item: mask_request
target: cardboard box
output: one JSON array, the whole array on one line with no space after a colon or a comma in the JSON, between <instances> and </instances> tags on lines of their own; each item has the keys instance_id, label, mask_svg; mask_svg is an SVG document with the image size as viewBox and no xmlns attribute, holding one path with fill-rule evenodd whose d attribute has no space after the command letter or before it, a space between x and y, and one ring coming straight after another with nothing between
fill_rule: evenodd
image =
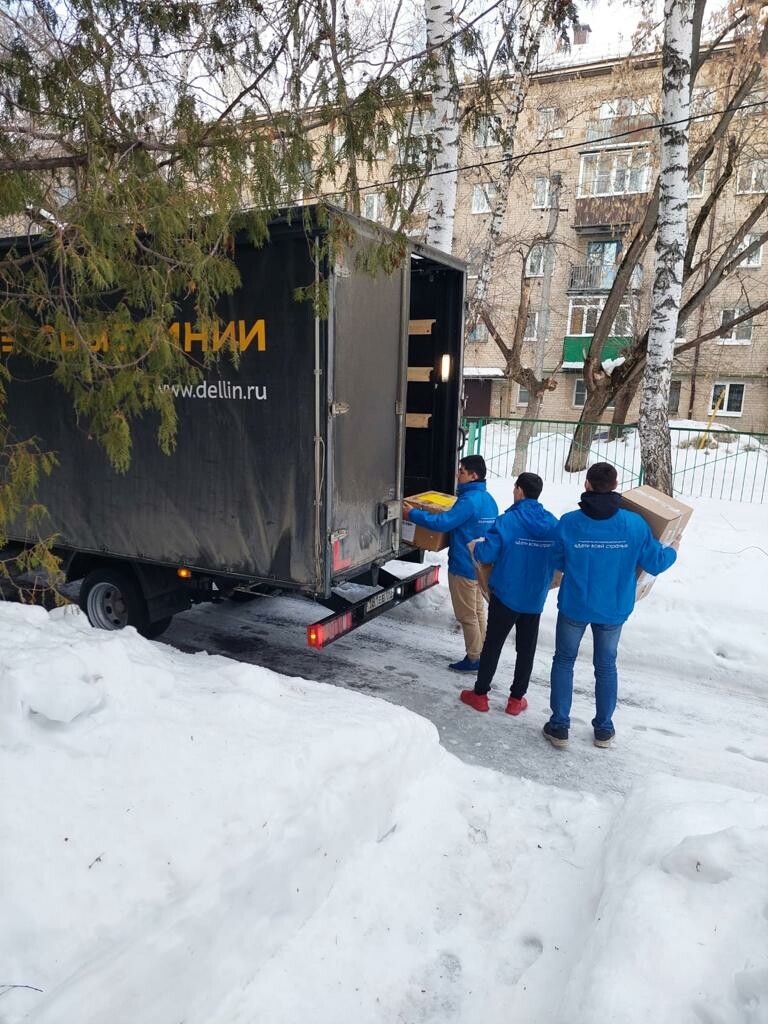
<instances>
[{"instance_id":1,"label":"cardboard box","mask_svg":"<svg viewBox=\"0 0 768 1024\"><path fill-rule=\"evenodd\" d=\"M681 502L647 485L643 485L622 494L622 507L639 514L648 524L655 538L665 545L669 546L680 537L692 514L693 509ZM656 578L638 569L636 600L640 600L649 593Z\"/></svg>"},{"instance_id":2,"label":"cardboard box","mask_svg":"<svg viewBox=\"0 0 768 1024\"><path fill-rule=\"evenodd\" d=\"M493 569L493 564L482 563L475 561L474 563L476 576L481 590L486 600L490 600L489 580ZM559 570L555 570L549 588L551 590L559 587L562 578L562 574Z\"/></svg>"},{"instance_id":3,"label":"cardboard box","mask_svg":"<svg viewBox=\"0 0 768 1024\"><path fill-rule=\"evenodd\" d=\"M421 549L435 552L445 549L449 543L449 534L428 529L403 520L401 534L402 538L406 543ZM404 502L413 507L432 513L443 513L452 507L456 500L455 496L433 491L429 491L405 498Z\"/></svg>"}]
</instances>

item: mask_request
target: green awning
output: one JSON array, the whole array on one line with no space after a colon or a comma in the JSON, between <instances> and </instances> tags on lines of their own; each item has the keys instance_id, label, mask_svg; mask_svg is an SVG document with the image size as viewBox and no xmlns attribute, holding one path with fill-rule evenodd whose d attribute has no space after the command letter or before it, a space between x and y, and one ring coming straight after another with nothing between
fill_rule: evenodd
<instances>
[{"instance_id":1,"label":"green awning","mask_svg":"<svg viewBox=\"0 0 768 1024\"><path fill-rule=\"evenodd\" d=\"M591 336L565 336L563 346L563 368L577 369L583 366L585 355L588 350L591 340ZM609 337L603 346L602 359L615 359L620 355L622 350L630 345L631 337Z\"/></svg>"}]
</instances>

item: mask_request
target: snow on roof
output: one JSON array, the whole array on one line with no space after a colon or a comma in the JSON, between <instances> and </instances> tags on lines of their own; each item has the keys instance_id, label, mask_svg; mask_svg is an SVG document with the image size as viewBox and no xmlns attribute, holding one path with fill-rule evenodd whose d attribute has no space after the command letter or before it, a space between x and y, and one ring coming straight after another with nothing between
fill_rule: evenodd
<instances>
[{"instance_id":1,"label":"snow on roof","mask_svg":"<svg viewBox=\"0 0 768 1024\"><path fill-rule=\"evenodd\" d=\"M463 373L463 377L480 378L500 378L504 376L503 370L496 367L468 367L464 366Z\"/></svg>"}]
</instances>

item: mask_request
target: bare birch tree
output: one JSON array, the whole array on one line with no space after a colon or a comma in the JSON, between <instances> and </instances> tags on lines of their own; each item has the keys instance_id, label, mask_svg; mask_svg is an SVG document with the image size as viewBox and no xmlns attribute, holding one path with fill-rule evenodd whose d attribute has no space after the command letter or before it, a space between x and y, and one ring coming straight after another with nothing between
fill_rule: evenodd
<instances>
[{"instance_id":1,"label":"bare birch tree","mask_svg":"<svg viewBox=\"0 0 768 1024\"><path fill-rule=\"evenodd\" d=\"M672 494L672 469L668 409L674 349L683 283L683 272L688 233L688 145L691 86L692 0L665 0L665 33L662 57L662 113L658 224L655 273L639 423L642 462L645 478L650 485Z\"/></svg>"},{"instance_id":2,"label":"bare birch tree","mask_svg":"<svg viewBox=\"0 0 768 1024\"><path fill-rule=\"evenodd\" d=\"M458 176L459 130L459 89L453 57L452 37L454 26L453 12L451 0L426 0L426 29L428 58L431 64L432 96L434 119L435 152L432 162L433 173L429 180L426 242L445 252L452 252Z\"/></svg>"}]
</instances>

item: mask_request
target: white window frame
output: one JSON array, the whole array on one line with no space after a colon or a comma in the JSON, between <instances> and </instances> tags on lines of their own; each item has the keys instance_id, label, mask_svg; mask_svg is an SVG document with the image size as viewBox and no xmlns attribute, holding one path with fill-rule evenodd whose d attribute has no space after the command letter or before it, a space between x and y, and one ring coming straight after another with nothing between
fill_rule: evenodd
<instances>
[{"instance_id":1,"label":"white window frame","mask_svg":"<svg viewBox=\"0 0 768 1024\"><path fill-rule=\"evenodd\" d=\"M529 310L528 313L523 338L524 341L534 341L538 338L539 312L538 310ZM528 332L532 329L532 333Z\"/></svg>"},{"instance_id":2,"label":"white window frame","mask_svg":"<svg viewBox=\"0 0 768 1024\"><path fill-rule=\"evenodd\" d=\"M525 261L524 276L527 278L538 278L544 276L546 249L546 244L538 243L531 247ZM538 258L534 259L534 254Z\"/></svg>"},{"instance_id":3,"label":"white window frame","mask_svg":"<svg viewBox=\"0 0 768 1024\"><path fill-rule=\"evenodd\" d=\"M629 146L618 148L606 148L585 153L581 157L580 164L578 194L578 198L595 198L626 195L639 195L648 193L651 171L651 150L647 146ZM613 162L609 172L610 190L597 191L597 184L601 176L597 172L598 162L609 159ZM616 179L619 173L619 164L622 158L629 156L629 164L623 172L626 178L626 186L619 191L616 187ZM632 175L635 170L641 171L642 179L640 187L635 189L629 187ZM596 166L592 176L592 185L588 190L586 186L588 178L587 167L590 160L596 161ZM636 159L641 166L634 167Z\"/></svg>"},{"instance_id":4,"label":"white window frame","mask_svg":"<svg viewBox=\"0 0 768 1024\"><path fill-rule=\"evenodd\" d=\"M596 324L601 314L607 298L605 295L582 295L580 296L571 296L569 303L568 325L567 336L574 337L592 337L594 332L575 331L572 324L574 309L584 309L583 321L587 319L587 310L594 309L596 313ZM618 310L625 309L628 320L629 334L618 334L614 332L615 320L609 337L630 337L632 332L632 326L634 319L632 305L628 302L622 302ZM617 319L620 312L617 311Z\"/></svg>"},{"instance_id":5,"label":"white window frame","mask_svg":"<svg viewBox=\"0 0 768 1024\"><path fill-rule=\"evenodd\" d=\"M739 269L759 269L762 265L762 257L763 245L761 244L757 249L750 253L748 257L739 263ZM742 252L758 238L763 232L747 233L737 251L737 254Z\"/></svg>"},{"instance_id":6,"label":"white window frame","mask_svg":"<svg viewBox=\"0 0 768 1024\"><path fill-rule=\"evenodd\" d=\"M764 157L746 161L739 166L736 193L739 195L761 193L768 191L768 158Z\"/></svg>"},{"instance_id":7,"label":"white window frame","mask_svg":"<svg viewBox=\"0 0 768 1024\"><path fill-rule=\"evenodd\" d=\"M691 113L695 116L702 116L710 113L714 110L715 90L711 87L705 86L703 87L697 87L692 90L691 101Z\"/></svg>"},{"instance_id":8,"label":"white window frame","mask_svg":"<svg viewBox=\"0 0 768 1024\"><path fill-rule=\"evenodd\" d=\"M688 180L688 190L687 194L689 199L697 199L702 197L705 189L707 177L707 169L705 165L697 171L693 178Z\"/></svg>"},{"instance_id":9,"label":"white window frame","mask_svg":"<svg viewBox=\"0 0 768 1024\"><path fill-rule=\"evenodd\" d=\"M384 193L373 193L369 192L364 194L363 201L363 216L367 219L379 222L383 219L385 204L385 197ZM370 213L369 206L371 207Z\"/></svg>"},{"instance_id":10,"label":"white window frame","mask_svg":"<svg viewBox=\"0 0 768 1024\"><path fill-rule=\"evenodd\" d=\"M519 383L516 402L517 407L523 406L527 406L529 399L529 390Z\"/></svg>"},{"instance_id":11,"label":"white window frame","mask_svg":"<svg viewBox=\"0 0 768 1024\"><path fill-rule=\"evenodd\" d=\"M743 416L747 387L746 383L742 381L715 381L713 383L710 395L708 412L711 416L714 411L715 393L716 389L723 388L725 392L725 399L720 409L717 413L717 417L739 417ZM727 409L730 399L731 388L735 386L742 388L740 409L737 411L732 411Z\"/></svg>"},{"instance_id":12,"label":"white window frame","mask_svg":"<svg viewBox=\"0 0 768 1024\"><path fill-rule=\"evenodd\" d=\"M562 139L564 136L564 128L562 124L562 112L560 108L555 106L546 106L538 108L537 113L537 136L540 141L546 138L553 139Z\"/></svg>"},{"instance_id":13,"label":"white window frame","mask_svg":"<svg viewBox=\"0 0 768 1024\"><path fill-rule=\"evenodd\" d=\"M598 120L609 120L652 113L653 103L652 97L647 95L638 97L616 97L601 102L598 111Z\"/></svg>"},{"instance_id":14,"label":"white window frame","mask_svg":"<svg viewBox=\"0 0 768 1024\"><path fill-rule=\"evenodd\" d=\"M479 321L471 332L468 332L466 340L468 344L483 344L488 342L490 337L487 325L483 321Z\"/></svg>"},{"instance_id":15,"label":"white window frame","mask_svg":"<svg viewBox=\"0 0 768 1024\"><path fill-rule=\"evenodd\" d=\"M498 125L498 117L489 115L483 115L479 119L473 135L473 142L476 149L486 149L498 145L498 141L495 134L494 130Z\"/></svg>"},{"instance_id":16,"label":"white window frame","mask_svg":"<svg viewBox=\"0 0 768 1024\"><path fill-rule=\"evenodd\" d=\"M583 408L586 402L587 394L586 385L583 377L575 377L572 396L572 406L575 408ZM577 395L579 391L579 384L583 385L583 389L584 399L581 403L577 402ZM615 398L606 404L606 409L613 409L615 406Z\"/></svg>"},{"instance_id":17,"label":"white window frame","mask_svg":"<svg viewBox=\"0 0 768 1024\"><path fill-rule=\"evenodd\" d=\"M723 334L719 335L717 341L718 345L739 346L749 346L752 342L752 334L753 320L748 320L731 328L731 333L727 335ZM727 312L734 315L729 320L735 320L749 312L749 307L728 307L721 310L721 328L728 329L723 327ZM748 332L748 336L741 338L737 337L737 332Z\"/></svg>"},{"instance_id":18,"label":"white window frame","mask_svg":"<svg viewBox=\"0 0 768 1024\"><path fill-rule=\"evenodd\" d=\"M474 215L486 215L492 213L492 205L496 196L496 186L491 183L479 183L472 186L471 201L471 213Z\"/></svg>"},{"instance_id":19,"label":"white window frame","mask_svg":"<svg viewBox=\"0 0 768 1024\"><path fill-rule=\"evenodd\" d=\"M332 139L332 144L333 156L335 159L339 159L345 143L346 136L343 134L338 134L334 133Z\"/></svg>"},{"instance_id":20,"label":"white window frame","mask_svg":"<svg viewBox=\"0 0 768 1024\"><path fill-rule=\"evenodd\" d=\"M551 208L551 178L544 176L535 176L533 183L533 200L532 209L547 210Z\"/></svg>"}]
</instances>

